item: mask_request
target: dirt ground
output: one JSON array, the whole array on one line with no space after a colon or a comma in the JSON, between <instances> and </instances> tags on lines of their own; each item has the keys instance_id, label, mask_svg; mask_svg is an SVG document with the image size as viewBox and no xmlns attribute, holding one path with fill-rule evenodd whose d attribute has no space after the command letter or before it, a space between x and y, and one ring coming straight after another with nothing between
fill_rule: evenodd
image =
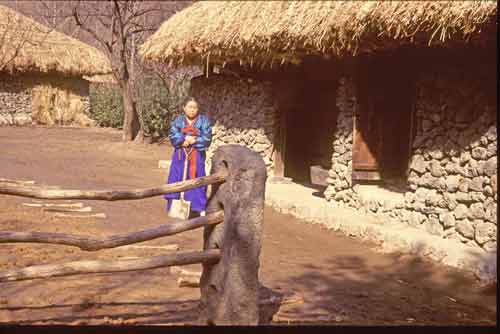
<instances>
[{"instance_id":1,"label":"dirt ground","mask_svg":"<svg viewBox=\"0 0 500 334\"><path fill-rule=\"evenodd\" d=\"M493 326L496 321L496 286L481 287L471 275L410 256L398 254L381 254L373 251L373 246L266 208L260 276L261 283L276 295L296 293L303 296L304 302L281 306L267 306L261 323L284 323L354 325L488 324ZM164 268L152 270L109 274L82 275L4 283L0 283L0 324L171 324L178 325L192 323L196 316L199 288L177 287L177 275ZM167 169L158 169L158 159L170 159L171 149L167 144L133 144L124 146L119 131L108 129L21 127L0 127L0 178L33 180L41 184L83 189L130 188L155 186L164 183ZM57 217L38 208L22 206L37 200L0 194L0 230L60 232L101 236L134 231L168 222L162 197L140 200L111 202L95 201L77 201L92 207L93 211L106 214L106 219ZM123 257L160 255L163 251L156 249L114 249L95 252L85 252L73 247L19 243L15 244L0 244L0 270L39 264L58 263L80 259L115 259ZM143 245L161 245L178 244L181 250L200 250L202 246L202 230L198 229L170 237L153 240ZM191 265L187 269L202 270L200 265Z\"/></svg>"}]
</instances>

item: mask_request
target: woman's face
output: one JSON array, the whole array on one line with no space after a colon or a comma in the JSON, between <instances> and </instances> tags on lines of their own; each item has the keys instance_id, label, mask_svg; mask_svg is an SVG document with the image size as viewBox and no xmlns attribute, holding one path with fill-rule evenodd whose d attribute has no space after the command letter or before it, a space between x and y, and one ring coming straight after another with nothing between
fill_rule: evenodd
<instances>
[{"instance_id":1,"label":"woman's face","mask_svg":"<svg viewBox=\"0 0 500 334\"><path fill-rule=\"evenodd\" d=\"M191 119L195 118L198 112L198 106L196 102L194 101L189 101L184 107L184 111L186 116L190 119Z\"/></svg>"}]
</instances>

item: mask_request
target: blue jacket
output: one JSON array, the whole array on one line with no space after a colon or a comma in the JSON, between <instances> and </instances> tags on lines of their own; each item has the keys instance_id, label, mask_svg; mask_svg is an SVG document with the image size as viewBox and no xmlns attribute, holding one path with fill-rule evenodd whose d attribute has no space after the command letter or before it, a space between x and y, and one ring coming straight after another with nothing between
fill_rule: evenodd
<instances>
[{"instance_id":1,"label":"blue jacket","mask_svg":"<svg viewBox=\"0 0 500 334\"><path fill-rule=\"evenodd\" d=\"M197 119L194 125L195 128L197 128L199 133L193 146L196 150L201 151L206 151L211 143L212 135L212 126L209 121L208 117L203 114L199 114ZM181 130L188 125L187 123L186 116L180 115L174 119L171 125L169 133L169 138L172 145L176 148L180 148L185 139L185 135Z\"/></svg>"}]
</instances>

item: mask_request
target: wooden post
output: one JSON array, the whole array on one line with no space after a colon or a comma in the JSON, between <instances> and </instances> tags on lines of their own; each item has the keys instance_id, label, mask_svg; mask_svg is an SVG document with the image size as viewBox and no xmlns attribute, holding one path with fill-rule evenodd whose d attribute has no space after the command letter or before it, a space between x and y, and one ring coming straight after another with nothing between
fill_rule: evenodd
<instances>
[{"instance_id":1,"label":"wooden post","mask_svg":"<svg viewBox=\"0 0 500 334\"><path fill-rule=\"evenodd\" d=\"M214 186L207 208L207 213L224 209L224 222L218 226L204 227L204 250L220 249L221 257L218 263L204 263L200 283L201 295L199 324L218 325L257 325L259 321L259 311L258 294L259 286L258 275L261 244L266 174L265 163L259 154L241 145L226 145L219 148L215 153L213 157L211 174L224 170L228 172L225 184Z\"/></svg>"}]
</instances>

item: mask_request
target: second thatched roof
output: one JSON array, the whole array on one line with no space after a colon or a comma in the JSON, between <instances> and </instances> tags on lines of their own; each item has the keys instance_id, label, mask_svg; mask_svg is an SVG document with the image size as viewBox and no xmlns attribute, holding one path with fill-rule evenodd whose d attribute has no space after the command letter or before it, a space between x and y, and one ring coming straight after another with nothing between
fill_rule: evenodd
<instances>
[{"instance_id":1,"label":"second thatched roof","mask_svg":"<svg viewBox=\"0 0 500 334\"><path fill-rule=\"evenodd\" d=\"M51 29L5 6L0 5L0 71L17 72L39 72L43 73L56 72L66 75L77 76L111 73L111 67L108 58L99 50L76 39Z\"/></svg>"},{"instance_id":2,"label":"second thatched roof","mask_svg":"<svg viewBox=\"0 0 500 334\"><path fill-rule=\"evenodd\" d=\"M384 49L403 44L443 45L449 43L481 40L486 34L490 40L496 37L496 25L497 5L495 1L268 1L200 1L171 17L142 45L140 53L145 60L167 62L174 66L204 62L219 62L242 61L246 63L259 63L297 61L306 54L318 54L339 57Z\"/></svg>"}]
</instances>

